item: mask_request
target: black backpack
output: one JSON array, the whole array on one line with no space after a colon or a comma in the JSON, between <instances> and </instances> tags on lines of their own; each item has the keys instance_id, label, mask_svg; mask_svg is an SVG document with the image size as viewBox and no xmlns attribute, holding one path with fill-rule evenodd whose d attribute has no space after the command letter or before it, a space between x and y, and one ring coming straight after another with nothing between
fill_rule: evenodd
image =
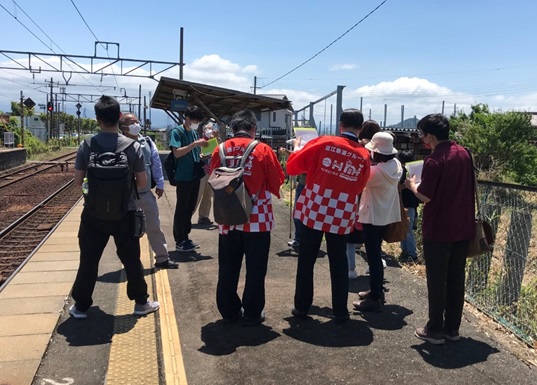
<instances>
[{"instance_id":1,"label":"black backpack","mask_svg":"<svg viewBox=\"0 0 537 385\"><path fill-rule=\"evenodd\" d=\"M127 148L133 145L135 141L128 138L122 138L121 142L117 147L115 152L107 152L98 144L94 137L85 140L86 145L90 148L90 154L86 173L88 180L88 192L85 196L85 206L89 211L92 216L102 220L118 220L123 218L127 214L128 206L133 188L135 188L133 171L129 165L127 156L125 152Z\"/></svg>"},{"instance_id":2,"label":"black backpack","mask_svg":"<svg viewBox=\"0 0 537 385\"><path fill-rule=\"evenodd\" d=\"M175 174L177 166L177 162L172 150L170 152L165 158L163 166L165 172L170 185L174 186L178 185L175 179Z\"/></svg>"}]
</instances>

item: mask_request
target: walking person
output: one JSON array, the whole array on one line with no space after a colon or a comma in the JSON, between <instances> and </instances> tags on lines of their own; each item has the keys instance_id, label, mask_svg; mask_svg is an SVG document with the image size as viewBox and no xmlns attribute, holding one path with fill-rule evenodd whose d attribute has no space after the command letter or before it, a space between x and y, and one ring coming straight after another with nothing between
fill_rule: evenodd
<instances>
[{"instance_id":1,"label":"walking person","mask_svg":"<svg viewBox=\"0 0 537 385\"><path fill-rule=\"evenodd\" d=\"M159 211L157 201L152 191L152 181L155 181L155 194L160 199L164 191L164 179L162 166L156 145L149 136L144 136L140 134L142 128L138 119L133 113L125 113L120 117L119 125L123 135L138 142L141 146L144 158L147 181L146 185L138 189L138 193L139 199L136 200L137 207L143 210L145 214L146 226L146 232L150 246L155 254L155 267L160 268L177 269L179 266L178 262L172 261L169 257L165 235L161 229L160 224Z\"/></svg>"},{"instance_id":2,"label":"walking person","mask_svg":"<svg viewBox=\"0 0 537 385\"><path fill-rule=\"evenodd\" d=\"M203 138L199 139L197 132L200 123L204 117L201 109L195 105L187 108L184 114L184 123L172 130L169 145L176 159L177 163L175 178L177 183L176 188L176 205L173 224L173 233L176 245L176 250L180 252L189 252L195 250L199 245L193 243L189 238L192 226L191 219L194 212L199 191L200 179L195 172L195 165L200 162L200 147L207 147L207 140Z\"/></svg>"},{"instance_id":3,"label":"walking person","mask_svg":"<svg viewBox=\"0 0 537 385\"><path fill-rule=\"evenodd\" d=\"M354 228L359 195L364 187L369 175L370 164L368 151L358 142L358 136L362 128L363 116L358 109L348 109L342 112L339 120L340 136L324 136L311 140L302 149L291 154L287 163L287 171L289 175L307 174L306 186L297 200L294 216L302 222L296 279L293 316L305 320L313 301L313 271L323 237L325 235L330 268L333 310L336 323L346 322L349 318L347 305L348 297L348 266L346 252L346 244L347 236Z\"/></svg>"},{"instance_id":4,"label":"walking person","mask_svg":"<svg viewBox=\"0 0 537 385\"><path fill-rule=\"evenodd\" d=\"M425 159L419 185L415 184L415 177L406 180L405 185L424 203L422 223L423 251L425 261L428 296L428 320L425 327L415 329L415 337L434 344L443 344L445 340L460 341L459 330L464 306L466 256L469 242L475 235L475 215L473 163L467 150L449 139L450 124L447 118L440 114L430 114L418 121L418 135L424 145L435 150Z\"/></svg>"},{"instance_id":5,"label":"walking person","mask_svg":"<svg viewBox=\"0 0 537 385\"><path fill-rule=\"evenodd\" d=\"M369 178L360 199L359 214L359 220L363 227L363 233L369 269L370 283L370 290L358 292L359 301L353 302L354 308L360 311L381 311L384 300L383 282L384 278L384 268L381 253L382 236L388 224L401 221L398 183L403 172L400 162L394 157L397 152L393 145L393 136L386 132L377 132L364 147L371 151L372 164Z\"/></svg>"},{"instance_id":6,"label":"walking person","mask_svg":"<svg viewBox=\"0 0 537 385\"><path fill-rule=\"evenodd\" d=\"M126 148L122 152L128 165L128 175L125 179L129 188L125 190L128 195L125 201L118 188L105 192L111 195L103 197L103 191L96 191L91 179L82 214L78 235L80 251L80 262L72 293L75 303L69 308L69 314L73 317L79 319L87 318L87 312L93 303L92 296L97 279L99 262L110 237L114 238L118 256L125 269L127 280L127 297L135 302L133 315L141 316L159 310L159 303L148 299L147 285L144 278L143 267L140 258L140 243L133 230L135 226L135 212L136 208L135 189L144 187L147 182L143 154L140 144L120 134L118 124L120 117L120 104L110 96L103 96L95 103L95 115L101 131L92 138L89 146L86 140L80 145L75 162L75 184L81 187L90 167L95 160L95 150L100 149L99 153L114 152L119 148ZM119 213L125 208L125 213L118 219L103 219L95 213L102 213L102 207L94 208L95 200L108 199L110 203L112 198L118 198L122 204ZM130 185L134 173L136 186ZM112 196L120 193L118 197Z\"/></svg>"},{"instance_id":7,"label":"walking person","mask_svg":"<svg viewBox=\"0 0 537 385\"><path fill-rule=\"evenodd\" d=\"M218 309L224 321L229 323L238 320L243 316L243 326L253 326L261 324L265 319L265 282L271 238L270 232L275 226L272 203L272 194L279 198L279 190L285 179L284 173L274 152L267 144L259 143L253 149L244 166L244 184L253 202L253 206L248 222L240 225L219 225L218 263L219 263L216 299ZM229 124L234 135L224 143L226 157L236 157L226 166L236 167L249 144L255 139L256 125L256 116L251 110L242 110L234 114ZM246 275L242 299L237 293L238 284L243 258L245 257ZM216 148L211 158L211 171L221 166L219 148Z\"/></svg>"}]
</instances>

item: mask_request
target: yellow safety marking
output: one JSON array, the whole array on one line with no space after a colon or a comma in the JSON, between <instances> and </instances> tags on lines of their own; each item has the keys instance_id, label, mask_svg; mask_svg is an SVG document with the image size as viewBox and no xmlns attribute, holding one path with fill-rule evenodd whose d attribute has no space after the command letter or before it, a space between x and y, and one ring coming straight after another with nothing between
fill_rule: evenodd
<instances>
[{"instance_id":1,"label":"yellow safety marking","mask_svg":"<svg viewBox=\"0 0 537 385\"><path fill-rule=\"evenodd\" d=\"M167 270L163 269L156 272L156 279L157 293L160 304L160 308L159 312L161 339L162 343L165 379L167 385L187 385L187 379L183 360L179 335L168 277Z\"/></svg>"},{"instance_id":2,"label":"yellow safety marking","mask_svg":"<svg viewBox=\"0 0 537 385\"><path fill-rule=\"evenodd\" d=\"M159 375L158 362L156 312L143 317L137 317L132 315L134 308L134 301L129 300L126 293L126 279L124 269L121 274L122 279L118 289L118 296L114 324L114 334L112 339L106 385L118 385L159 384ZM141 246L141 256L142 264L147 267L151 266L150 260L151 254L146 236L140 240ZM148 292L153 294L153 283L151 277L147 275Z\"/></svg>"}]
</instances>

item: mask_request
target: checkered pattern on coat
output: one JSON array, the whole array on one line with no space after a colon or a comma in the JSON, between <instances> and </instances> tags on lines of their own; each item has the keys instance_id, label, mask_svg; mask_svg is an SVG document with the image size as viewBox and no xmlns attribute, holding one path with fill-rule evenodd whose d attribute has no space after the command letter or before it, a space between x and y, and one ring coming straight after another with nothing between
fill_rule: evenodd
<instances>
[{"instance_id":1,"label":"checkered pattern on coat","mask_svg":"<svg viewBox=\"0 0 537 385\"><path fill-rule=\"evenodd\" d=\"M313 184L311 188L305 187L297 201L294 216L305 225L310 228L336 234L349 234L353 229L355 224L358 206L358 198L356 195L352 197L347 193L337 191L333 189L326 189L322 190L319 184Z\"/></svg>"},{"instance_id":2,"label":"checkered pattern on coat","mask_svg":"<svg viewBox=\"0 0 537 385\"><path fill-rule=\"evenodd\" d=\"M271 231L274 227L275 222L273 213L272 202L272 195L268 190L264 190L255 202L252 208L252 213L251 211L249 222L239 225L219 225L219 233L225 235L232 230L238 230L246 232L262 232Z\"/></svg>"}]
</instances>

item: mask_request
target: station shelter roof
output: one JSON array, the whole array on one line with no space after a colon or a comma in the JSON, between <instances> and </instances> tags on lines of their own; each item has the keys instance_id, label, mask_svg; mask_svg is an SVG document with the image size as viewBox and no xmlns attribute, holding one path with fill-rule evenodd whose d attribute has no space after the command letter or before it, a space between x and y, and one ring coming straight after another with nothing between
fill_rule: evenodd
<instances>
[{"instance_id":1,"label":"station shelter roof","mask_svg":"<svg viewBox=\"0 0 537 385\"><path fill-rule=\"evenodd\" d=\"M182 122L181 113L181 107L195 105L204 110L205 114L221 123L224 117L230 117L235 113L243 109L248 108L255 112L266 111L273 111L283 109L292 110L292 103L283 95L272 97L265 95L258 95L209 85L170 78L162 77L151 100L151 108L164 110L168 115L178 122Z\"/></svg>"}]
</instances>

